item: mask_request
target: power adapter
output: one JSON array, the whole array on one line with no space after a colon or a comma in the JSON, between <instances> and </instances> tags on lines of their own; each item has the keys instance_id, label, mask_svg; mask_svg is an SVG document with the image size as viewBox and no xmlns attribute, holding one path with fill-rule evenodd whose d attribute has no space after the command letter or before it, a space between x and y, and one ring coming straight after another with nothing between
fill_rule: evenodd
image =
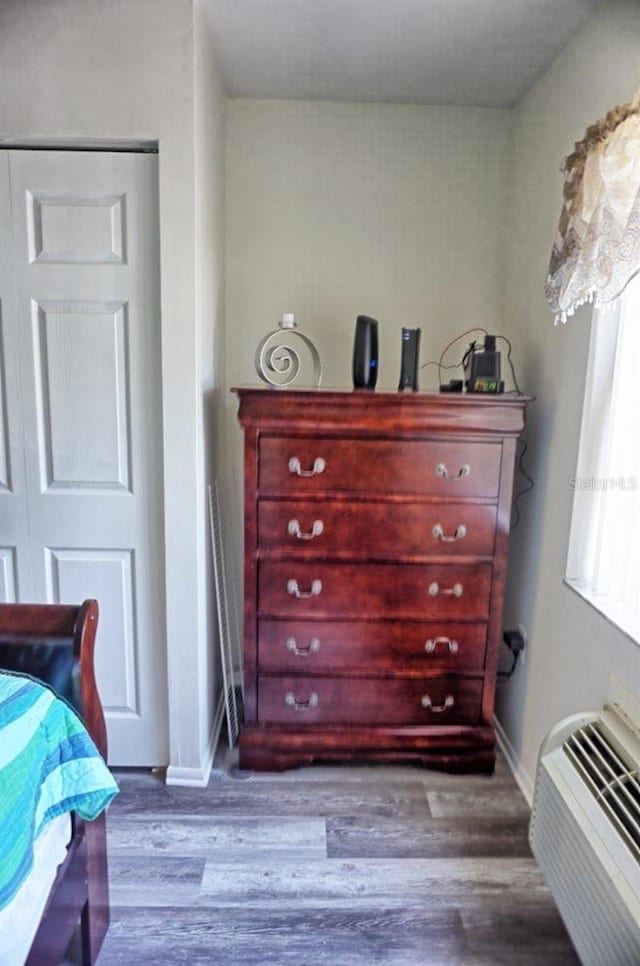
<instances>
[{"instance_id":1,"label":"power adapter","mask_svg":"<svg viewBox=\"0 0 640 966\"><path fill-rule=\"evenodd\" d=\"M524 650L526 641L523 632L518 629L511 629L503 632L503 641L512 653L513 657L511 668L507 671L498 671L498 677L503 680L510 678L514 673L520 653Z\"/></svg>"},{"instance_id":2,"label":"power adapter","mask_svg":"<svg viewBox=\"0 0 640 966\"><path fill-rule=\"evenodd\" d=\"M509 649L514 655L518 655L525 647L525 639L522 633L519 629L511 629L503 632L503 641Z\"/></svg>"}]
</instances>

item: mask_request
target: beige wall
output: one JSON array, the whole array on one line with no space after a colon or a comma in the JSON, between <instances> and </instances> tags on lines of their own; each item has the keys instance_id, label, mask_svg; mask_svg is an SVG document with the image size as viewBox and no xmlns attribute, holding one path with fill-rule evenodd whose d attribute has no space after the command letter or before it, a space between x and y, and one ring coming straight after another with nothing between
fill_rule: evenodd
<instances>
[{"instance_id":1,"label":"beige wall","mask_svg":"<svg viewBox=\"0 0 640 966\"><path fill-rule=\"evenodd\" d=\"M538 398L530 408L528 467L535 479L535 490L521 500L522 521L512 538L506 613L507 622L523 622L530 636L524 662L510 682L499 686L498 716L509 740L524 786L530 788L540 744L552 723L571 712L602 707L611 673L640 694L640 649L563 584L572 502L568 479L575 475L590 328L590 307L583 308L565 325L556 328L543 296L543 285L562 200L561 162L589 125L616 104L629 100L640 79L640 6L636 3L610 3L589 21L515 111L513 184L514 194L505 256L506 297L504 317L514 336L514 355L523 388Z\"/></svg>"},{"instance_id":2,"label":"beige wall","mask_svg":"<svg viewBox=\"0 0 640 966\"><path fill-rule=\"evenodd\" d=\"M381 343L378 387L398 388L401 326L422 327L421 360L436 359L451 335L475 324L495 329L501 306L501 261L505 235L506 181L510 158L510 111L418 107L394 105L232 100L228 106L227 195L227 380L231 384L255 381L254 350L261 337L278 322L284 311L295 312L304 332L314 338L324 363L323 385L350 389L353 337L356 314L363 313L379 318ZM421 372L421 388L438 385L434 369Z\"/></svg>"}]
</instances>

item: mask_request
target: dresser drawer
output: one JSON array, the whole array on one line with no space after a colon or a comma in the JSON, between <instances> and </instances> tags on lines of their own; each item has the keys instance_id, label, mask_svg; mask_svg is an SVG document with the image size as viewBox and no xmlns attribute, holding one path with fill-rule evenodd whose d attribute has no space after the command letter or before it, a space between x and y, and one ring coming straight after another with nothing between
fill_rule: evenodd
<instances>
[{"instance_id":1,"label":"dresser drawer","mask_svg":"<svg viewBox=\"0 0 640 966\"><path fill-rule=\"evenodd\" d=\"M320 554L367 558L374 557L404 556L421 557L432 555L461 556L489 556L493 555L496 518L496 505L466 504L387 503L381 502L286 500L261 499L258 508L258 541L260 552L278 554L292 552L308 556Z\"/></svg>"},{"instance_id":2,"label":"dresser drawer","mask_svg":"<svg viewBox=\"0 0 640 966\"><path fill-rule=\"evenodd\" d=\"M440 677L423 680L414 678L349 678L276 676L264 677L258 679L258 716L260 721L278 724L367 724L371 725L476 724L480 718L483 681L479 678Z\"/></svg>"},{"instance_id":3,"label":"dresser drawer","mask_svg":"<svg viewBox=\"0 0 640 966\"><path fill-rule=\"evenodd\" d=\"M482 620L488 617L492 567L489 563L467 564L357 564L299 560L280 561L262 560L258 566L258 609L260 616L335 618L367 616L372 619L400 617L408 619L453 619Z\"/></svg>"},{"instance_id":4,"label":"dresser drawer","mask_svg":"<svg viewBox=\"0 0 640 966\"><path fill-rule=\"evenodd\" d=\"M445 440L411 440L337 439L326 437L286 437L262 435L259 442L258 484L261 495L341 492L363 493L428 494L449 497L454 500L459 497L494 498L498 495L502 446L496 442L461 442Z\"/></svg>"},{"instance_id":5,"label":"dresser drawer","mask_svg":"<svg viewBox=\"0 0 640 966\"><path fill-rule=\"evenodd\" d=\"M317 674L351 671L361 673L422 674L446 670L482 673L485 660L487 625L483 623L469 624L430 622L371 621L367 620L343 621L302 621L263 619L258 622L258 667L261 672Z\"/></svg>"}]
</instances>

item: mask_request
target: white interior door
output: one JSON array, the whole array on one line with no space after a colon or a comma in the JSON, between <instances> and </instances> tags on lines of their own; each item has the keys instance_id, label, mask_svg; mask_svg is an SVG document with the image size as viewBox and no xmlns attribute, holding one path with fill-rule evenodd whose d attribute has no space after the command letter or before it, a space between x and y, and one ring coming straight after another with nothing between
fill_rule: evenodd
<instances>
[{"instance_id":1,"label":"white interior door","mask_svg":"<svg viewBox=\"0 0 640 966\"><path fill-rule=\"evenodd\" d=\"M96 597L101 605L96 660L98 683L106 713L111 763L125 765L156 765L168 762L163 566L157 155L132 153L0 150L0 279L2 358L0 388L0 599L76 603L87 597Z\"/></svg>"}]
</instances>

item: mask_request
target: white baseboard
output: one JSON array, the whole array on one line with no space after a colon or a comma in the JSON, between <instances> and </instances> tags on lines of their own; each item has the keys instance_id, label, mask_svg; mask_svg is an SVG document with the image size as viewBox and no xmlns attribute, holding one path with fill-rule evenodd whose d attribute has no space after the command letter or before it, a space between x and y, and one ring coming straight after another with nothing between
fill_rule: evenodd
<instances>
[{"instance_id":1,"label":"white baseboard","mask_svg":"<svg viewBox=\"0 0 640 966\"><path fill-rule=\"evenodd\" d=\"M170 765L167 769L165 781L167 785L199 787L205 787L208 783L224 720L225 710L224 694L221 694L216 710L205 757L200 767L183 767Z\"/></svg>"},{"instance_id":2,"label":"white baseboard","mask_svg":"<svg viewBox=\"0 0 640 966\"><path fill-rule=\"evenodd\" d=\"M508 765L530 808L531 808L533 800L534 783L528 773L522 765L517 754L500 723L494 715L493 723L499 748L503 754Z\"/></svg>"}]
</instances>

